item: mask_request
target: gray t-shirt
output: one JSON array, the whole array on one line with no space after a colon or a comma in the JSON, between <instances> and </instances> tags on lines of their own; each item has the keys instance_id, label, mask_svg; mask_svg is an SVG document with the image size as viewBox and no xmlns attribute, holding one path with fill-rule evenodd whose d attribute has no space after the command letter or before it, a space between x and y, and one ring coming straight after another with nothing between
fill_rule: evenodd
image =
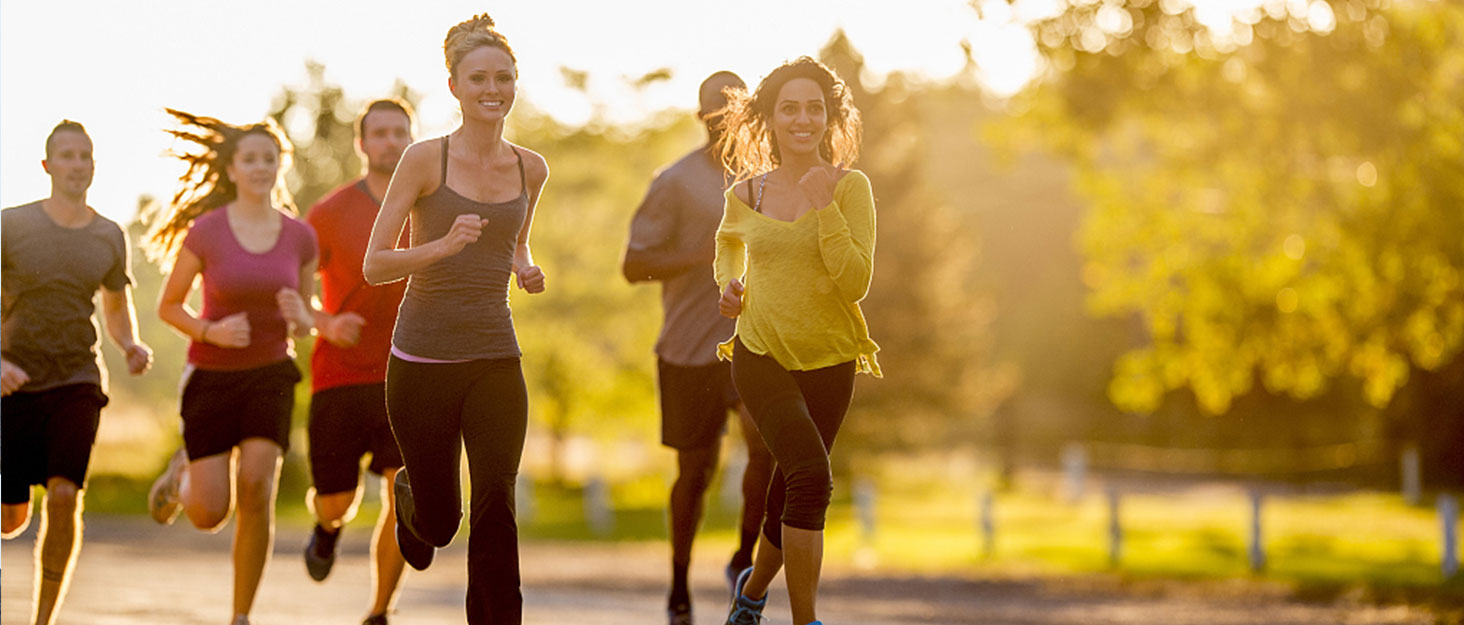
<instances>
[{"instance_id":1,"label":"gray t-shirt","mask_svg":"<svg viewBox=\"0 0 1464 625\"><path fill-rule=\"evenodd\" d=\"M67 228L54 223L39 202L0 210L0 313L0 347L5 359L23 368L31 380L19 390L30 393L75 383L103 384L94 299L100 287L119 292L130 284L126 237L118 224L97 214L84 228Z\"/></svg>"},{"instance_id":2,"label":"gray t-shirt","mask_svg":"<svg viewBox=\"0 0 1464 625\"><path fill-rule=\"evenodd\" d=\"M636 252L676 254L707 246L714 237L723 214L727 181L720 166L704 148L699 148L661 171L653 181L631 224L628 248ZM720 315L718 307L719 292L713 277L712 264L709 259L661 282L664 323L655 351L664 362L680 366L700 366L716 363L716 345L733 335L736 322Z\"/></svg>"}]
</instances>

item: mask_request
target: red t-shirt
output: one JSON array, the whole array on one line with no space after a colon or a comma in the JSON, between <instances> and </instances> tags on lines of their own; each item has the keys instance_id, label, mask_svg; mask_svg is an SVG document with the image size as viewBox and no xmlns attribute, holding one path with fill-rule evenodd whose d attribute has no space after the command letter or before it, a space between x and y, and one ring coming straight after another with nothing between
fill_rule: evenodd
<instances>
[{"instance_id":1,"label":"red t-shirt","mask_svg":"<svg viewBox=\"0 0 1464 625\"><path fill-rule=\"evenodd\" d=\"M315 392L348 385L383 383L396 316L406 288L406 279L380 286L371 286L365 282L362 269L365 251L380 205L368 192L362 179L341 187L313 206L306 215L306 221L317 231L320 251L319 271L322 287L321 297L324 311L333 315L348 311L361 315L365 319L359 342L351 348L339 348L318 336L312 358L312 387Z\"/></svg>"},{"instance_id":2,"label":"red t-shirt","mask_svg":"<svg viewBox=\"0 0 1464 625\"><path fill-rule=\"evenodd\" d=\"M263 253L252 253L240 245L229 224L226 206L205 214L194 221L181 245L201 260L203 303L201 315L206 320L217 321L239 312L246 312L251 331L249 346L242 348L226 348L195 341L191 342L188 353L189 362L203 370L241 370L255 368L292 358L286 322L277 304L277 292L282 288L298 289L301 267L316 257L316 239L310 226L289 216L282 216L281 229L273 248Z\"/></svg>"}]
</instances>

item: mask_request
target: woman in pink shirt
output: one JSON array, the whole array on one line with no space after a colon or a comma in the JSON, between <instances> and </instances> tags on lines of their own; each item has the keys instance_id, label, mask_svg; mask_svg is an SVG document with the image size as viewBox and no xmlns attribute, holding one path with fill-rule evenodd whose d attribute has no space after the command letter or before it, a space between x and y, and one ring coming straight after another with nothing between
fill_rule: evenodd
<instances>
[{"instance_id":1,"label":"woman in pink shirt","mask_svg":"<svg viewBox=\"0 0 1464 625\"><path fill-rule=\"evenodd\" d=\"M295 384L302 379L293 359L289 335L303 336L311 332L313 320L303 303L309 299L317 260L315 232L292 215L294 207L280 179L289 157L289 142L272 121L242 126L168 109L186 129L169 132L204 149L177 155L189 165L172 202L155 220L148 242L150 255L170 271L157 305L160 318L191 339L180 399L184 444L148 494L153 519L168 525L183 510L196 528L212 532L226 524L230 510L237 507L233 559L234 572L233 625L245 625L273 542L274 505L281 460L288 443ZM203 308L196 313L185 304L198 276L202 276Z\"/></svg>"}]
</instances>

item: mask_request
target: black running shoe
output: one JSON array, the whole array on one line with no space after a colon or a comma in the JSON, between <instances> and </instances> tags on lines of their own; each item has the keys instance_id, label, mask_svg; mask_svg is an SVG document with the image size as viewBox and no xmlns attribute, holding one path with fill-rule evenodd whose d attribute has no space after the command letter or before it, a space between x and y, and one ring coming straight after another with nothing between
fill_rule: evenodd
<instances>
[{"instance_id":1,"label":"black running shoe","mask_svg":"<svg viewBox=\"0 0 1464 625\"><path fill-rule=\"evenodd\" d=\"M388 621L386 616L383 612L382 614L372 614L362 621L362 625L388 625Z\"/></svg>"},{"instance_id":2,"label":"black running shoe","mask_svg":"<svg viewBox=\"0 0 1464 625\"><path fill-rule=\"evenodd\" d=\"M324 581L330 573L336 558L336 551L339 537L343 527L333 533L325 531L323 527L317 523L314 527L308 542L304 549L304 559L308 574L315 581Z\"/></svg>"},{"instance_id":3,"label":"black running shoe","mask_svg":"<svg viewBox=\"0 0 1464 625\"><path fill-rule=\"evenodd\" d=\"M401 469L396 474L393 486L396 509L396 522L395 535L399 549L404 560L413 568L420 571L429 567L435 555L435 547L420 538L408 525L409 520L413 517L414 501L406 469Z\"/></svg>"},{"instance_id":4,"label":"black running shoe","mask_svg":"<svg viewBox=\"0 0 1464 625\"><path fill-rule=\"evenodd\" d=\"M667 609L668 621L668 625L693 625L692 611L689 603L677 603Z\"/></svg>"}]
</instances>

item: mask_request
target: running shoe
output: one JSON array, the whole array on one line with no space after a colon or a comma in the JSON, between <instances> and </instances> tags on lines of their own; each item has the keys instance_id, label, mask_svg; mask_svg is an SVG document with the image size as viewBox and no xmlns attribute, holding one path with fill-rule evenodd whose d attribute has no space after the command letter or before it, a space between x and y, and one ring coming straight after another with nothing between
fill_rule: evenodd
<instances>
[{"instance_id":1,"label":"running shoe","mask_svg":"<svg viewBox=\"0 0 1464 625\"><path fill-rule=\"evenodd\" d=\"M763 620L762 612L767 602L767 596L760 600L753 600L743 595L742 590L753 571L753 567L748 567L739 574L733 586L732 606L726 621L724 625L759 625Z\"/></svg>"},{"instance_id":2,"label":"running shoe","mask_svg":"<svg viewBox=\"0 0 1464 625\"><path fill-rule=\"evenodd\" d=\"M314 527L308 542L304 549L304 559L308 574L315 582L324 581L330 573L336 558L338 540L343 527L338 528L336 532L327 532L318 522Z\"/></svg>"},{"instance_id":3,"label":"running shoe","mask_svg":"<svg viewBox=\"0 0 1464 625\"><path fill-rule=\"evenodd\" d=\"M164 471L153 483L148 493L148 509L151 517L159 524L171 525L182 509L179 494L179 487L188 462L185 450L180 447L170 459Z\"/></svg>"},{"instance_id":4,"label":"running shoe","mask_svg":"<svg viewBox=\"0 0 1464 625\"><path fill-rule=\"evenodd\" d=\"M374 614L369 616L363 620L362 625L388 625L387 615L383 613L381 614Z\"/></svg>"},{"instance_id":5,"label":"running shoe","mask_svg":"<svg viewBox=\"0 0 1464 625\"><path fill-rule=\"evenodd\" d=\"M693 625L692 611L691 606L687 603L679 603L667 609L668 621L668 625Z\"/></svg>"},{"instance_id":6,"label":"running shoe","mask_svg":"<svg viewBox=\"0 0 1464 625\"><path fill-rule=\"evenodd\" d=\"M245 614L237 614L232 622L232 625L250 625L249 617Z\"/></svg>"},{"instance_id":7,"label":"running shoe","mask_svg":"<svg viewBox=\"0 0 1464 625\"><path fill-rule=\"evenodd\" d=\"M422 539L406 524L413 518L414 509L414 501L406 469L402 468L396 474L393 485L396 508L396 523L395 534L399 549L404 560L417 571L425 570L432 563L435 553L435 547Z\"/></svg>"}]
</instances>

